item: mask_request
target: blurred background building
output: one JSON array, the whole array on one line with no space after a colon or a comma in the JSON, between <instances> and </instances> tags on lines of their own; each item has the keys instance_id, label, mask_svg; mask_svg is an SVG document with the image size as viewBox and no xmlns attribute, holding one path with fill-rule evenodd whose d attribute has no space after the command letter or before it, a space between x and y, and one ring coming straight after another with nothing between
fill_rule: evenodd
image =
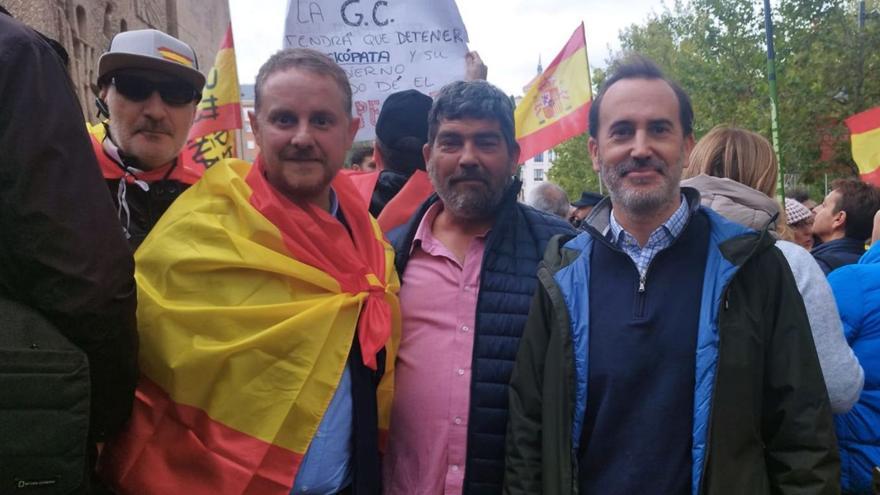
<instances>
[{"instance_id":1,"label":"blurred background building","mask_svg":"<svg viewBox=\"0 0 880 495\"><path fill-rule=\"evenodd\" d=\"M0 0L15 18L58 41L65 47L70 57L69 71L86 119L95 123L97 110L92 89L95 82L99 57L108 47L113 36L122 31L151 28L165 32L191 45L196 53L200 70L207 75L211 68L230 19L228 0Z\"/></svg>"}]
</instances>

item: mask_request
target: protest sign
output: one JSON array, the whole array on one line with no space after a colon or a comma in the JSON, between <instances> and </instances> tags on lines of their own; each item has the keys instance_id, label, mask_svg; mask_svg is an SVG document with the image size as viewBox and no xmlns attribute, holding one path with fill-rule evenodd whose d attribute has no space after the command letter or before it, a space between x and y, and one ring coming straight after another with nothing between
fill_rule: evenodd
<instances>
[{"instance_id":1,"label":"protest sign","mask_svg":"<svg viewBox=\"0 0 880 495\"><path fill-rule=\"evenodd\" d=\"M289 0L283 46L315 49L328 55L345 70L349 78L353 95L353 114L362 120L356 140L374 139L375 124L384 99L392 93L413 88L432 97L445 83L464 78L468 36L454 0Z\"/></svg>"}]
</instances>

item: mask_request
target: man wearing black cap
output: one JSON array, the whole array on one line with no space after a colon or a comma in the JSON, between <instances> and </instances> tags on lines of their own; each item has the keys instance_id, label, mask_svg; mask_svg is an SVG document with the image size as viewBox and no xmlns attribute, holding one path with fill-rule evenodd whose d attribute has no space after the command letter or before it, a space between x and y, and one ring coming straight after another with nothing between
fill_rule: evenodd
<instances>
[{"instance_id":1,"label":"man wearing black cap","mask_svg":"<svg viewBox=\"0 0 880 495\"><path fill-rule=\"evenodd\" d=\"M422 148L427 141L428 124L427 120L432 101L430 97L415 90L407 90L391 94L383 104L376 125L375 157L378 165L381 170L370 203L370 213L377 217L393 197L398 194L417 171L425 172L425 163L422 153ZM413 209L427 198L426 194L413 203ZM427 180L423 172L422 177Z\"/></svg>"},{"instance_id":2,"label":"man wearing black cap","mask_svg":"<svg viewBox=\"0 0 880 495\"><path fill-rule=\"evenodd\" d=\"M584 191L579 199L571 204L573 208L569 216L569 220L577 229L583 221L592 211L593 207L601 201L603 197L602 195L592 192Z\"/></svg>"},{"instance_id":3,"label":"man wearing black cap","mask_svg":"<svg viewBox=\"0 0 880 495\"><path fill-rule=\"evenodd\" d=\"M196 57L192 48L178 39L156 30L148 29L118 33L113 39L109 51L103 54L99 61L97 84L99 88L97 103L99 111L110 118L90 128L94 150L113 197L122 226L132 248L136 249L174 199L201 176L205 169L185 166L178 157L186 141L205 82L205 76L199 72Z\"/></svg>"}]
</instances>

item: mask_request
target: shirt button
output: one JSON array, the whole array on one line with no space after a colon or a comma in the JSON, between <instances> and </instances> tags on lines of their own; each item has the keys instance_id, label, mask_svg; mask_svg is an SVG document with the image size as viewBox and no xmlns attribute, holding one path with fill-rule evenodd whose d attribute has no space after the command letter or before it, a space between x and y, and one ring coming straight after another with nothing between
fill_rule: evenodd
<instances>
[{"instance_id":1,"label":"shirt button","mask_svg":"<svg viewBox=\"0 0 880 495\"><path fill-rule=\"evenodd\" d=\"M471 329L467 326L462 326L461 329L463 332L467 332Z\"/></svg>"},{"instance_id":2,"label":"shirt button","mask_svg":"<svg viewBox=\"0 0 880 495\"><path fill-rule=\"evenodd\" d=\"M457 472L459 470L459 466L457 465L452 465L451 469L453 470L451 471Z\"/></svg>"},{"instance_id":3,"label":"shirt button","mask_svg":"<svg viewBox=\"0 0 880 495\"><path fill-rule=\"evenodd\" d=\"M456 417L455 419L454 417L454 424L459 425L462 423L462 419L460 417Z\"/></svg>"},{"instance_id":4,"label":"shirt button","mask_svg":"<svg viewBox=\"0 0 880 495\"><path fill-rule=\"evenodd\" d=\"M461 376L464 375L465 371L463 368L459 368L457 371L457 374Z\"/></svg>"}]
</instances>

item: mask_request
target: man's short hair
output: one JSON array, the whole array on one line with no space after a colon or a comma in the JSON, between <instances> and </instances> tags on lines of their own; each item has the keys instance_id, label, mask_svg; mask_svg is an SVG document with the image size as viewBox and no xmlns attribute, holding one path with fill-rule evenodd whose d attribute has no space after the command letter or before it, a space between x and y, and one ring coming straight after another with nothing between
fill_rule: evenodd
<instances>
[{"instance_id":1,"label":"man's short hair","mask_svg":"<svg viewBox=\"0 0 880 495\"><path fill-rule=\"evenodd\" d=\"M857 179L838 179L832 182L832 189L839 193L839 198L833 212L846 211L845 236L854 239L862 241L871 237L873 225L873 217L880 207L880 189Z\"/></svg>"},{"instance_id":2,"label":"man's short hair","mask_svg":"<svg viewBox=\"0 0 880 495\"><path fill-rule=\"evenodd\" d=\"M564 218L568 218L568 212L570 207L567 195L563 189L554 183L548 182L542 182L533 189L529 196L529 205L539 210Z\"/></svg>"},{"instance_id":3,"label":"man's short hair","mask_svg":"<svg viewBox=\"0 0 880 495\"><path fill-rule=\"evenodd\" d=\"M365 158L371 157L373 153L373 148L370 146L361 145L352 148L351 153L350 163L353 165L357 164L361 165Z\"/></svg>"},{"instance_id":4,"label":"man's short hair","mask_svg":"<svg viewBox=\"0 0 880 495\"><path fill-rule=\"evenodd\" d=\"M631 55L615 68L611 76L605 80L589 111L589 132L591 137L596 138L599 126L599 119L600 109L604 95L611 86L617 82L626 79L636 79L661 80L667 83L673 90L677 98L679 106L679 115L684 137L693 134L693 109L691 101L686 92L675 82L667 78L659 67L651 60L640 55Z\"/></svg>"},{"instance_id":5,"label":"man's short hair","mask_svg":"<svg viewBox=\"0 0 880 495\"><path fill-rule=\"evenodd\" d=\"M514 125L514 108L510 98L498 88L483 80L458 81L445 85L436 96L428 116L428 144L432 146L438 132L441 120L458 120L467 118L493 120L498 122L510 153L517 149Z\"/></svg>"},{"instance_id":6,"label":"man's short hair","mask_svg":"<svg viewBox=\"0 0 880 495\"><path fill-rule=\"evenodd\" d=\"M254 93L255 110L259 111L261 90L266 81L272 74L294 68L308 71L320 75L331 77L336 83L343 95L343 107L350 116L352 112L352 90L347 76L342 68L326 55L315 50L303 48L287 48L277 52L268 59L260 68L255 82Z\"/></svg>"}]
</instances>

